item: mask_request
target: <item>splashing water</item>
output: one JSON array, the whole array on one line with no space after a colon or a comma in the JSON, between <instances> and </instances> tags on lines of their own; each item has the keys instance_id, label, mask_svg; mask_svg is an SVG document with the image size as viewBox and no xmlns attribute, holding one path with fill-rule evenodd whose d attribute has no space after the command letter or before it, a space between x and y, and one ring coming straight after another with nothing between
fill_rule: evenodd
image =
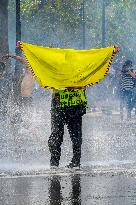
<instances>
[{"instance_id":1,"label":"splashing water","mask_svg":"<svg viewBox=\"0 0 136 205\"><path fill-rule=\"evenodd\" d=\"M8 114L5 120L1 120L0 127L1 138L0 159L0 172L12 174L21 173L41 173L45 170L49 169L49 165L50 155L48 147L48 140L50 133L51 115L50 117L51 92L43 89L38 89L33 94L32 102L30 104L26 105L19 110L17 106L13 105L12 97L9 98L8 107ZM135 143L135 130L136 126L134 122L135 120L128 122L127 121L121 122L119 115L113 112L111 115L105 115L101 113L88 113L83 118L83 124L82 128L83 132L82 157L81 162L82 166L92 167L104 169L108 168L128 166L135 166L135 158L136 154ZM60 163L60 167L64 167L68 163L69 163L72 157L72 145L67 128L65 127L64 141L62 145L62 151Z\"/></svg>"}]
</instances>

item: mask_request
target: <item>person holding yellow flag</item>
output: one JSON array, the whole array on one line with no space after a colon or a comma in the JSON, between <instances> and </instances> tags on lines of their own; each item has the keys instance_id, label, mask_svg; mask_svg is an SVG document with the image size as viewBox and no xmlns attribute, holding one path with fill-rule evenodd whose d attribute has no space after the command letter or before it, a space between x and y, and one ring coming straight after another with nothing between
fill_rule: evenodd
<instances>
[{"instance_id":1,"label":"person holding yellow flag","mask_svg":"<svg viewBox=\"0 0 136 205\"><path fill-rule=\"evenodd\" d=\"M51 134L48 141L49 149L51 154L50 165L52 167L58 167L61 154L61 145L63 141L64 129L64 125L66 124L72 141L73 157L70 163L67 167L71 168L76 167L80 167L81 152L82 138L82 117L86 112L87 102L85 94L85 90L87 86L91 86L99 83L99 81L107 75L109 69L113 59L113 57L119 50L118 46L114 46L103 48L98 49L82 50L66 49L56 48L52 48L41 46L32 45L27 43L22 42L18 42L16 46L24 52L25 58L18 56L7 55L6 57L12 57L18 60L26 65L26 72L21 84L21 90L22 96L27 96L31 95L32 87L35 80L39 83L41 87L46 88L53 89L52 101L51 106Z\"/></svg>"}]
</instances>

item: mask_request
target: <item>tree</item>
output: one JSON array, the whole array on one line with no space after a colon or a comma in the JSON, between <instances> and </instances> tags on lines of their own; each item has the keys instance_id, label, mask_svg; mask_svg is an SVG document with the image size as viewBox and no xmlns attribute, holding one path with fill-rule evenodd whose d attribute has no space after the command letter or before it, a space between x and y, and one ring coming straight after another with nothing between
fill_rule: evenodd
<instances>
[{"instance_id":1,"label":"tree","mask_svg":"<svg viewBox=\"0 0 136 205\"><path fill-rule=\"evenodd\" d=\"M13 85L14 95L15 101L18 101L19 100L20 92L20 85L21 87L20 83L17 82L20 82L20 78L22 73L22 68L19 62L16 61L15 68L14 76ZM16 0L16 42L21 41L21 24L20 15L21 17L20 10L20 0ZM16 55L20 55L21 53L20 49L17 49L16 47Z\"/></svg>"},{"instance_id":2,"label":"tree","mask_svg":"<svg viewBox=\"0 0 136 205\"><path fill-rule=\"evenodd\" d=\"M6 53L8 53L9 49L8 42L8 0L1 0L0 5L0 56L1 56Z\"/></svg>"},{"instance_id":3,"label":"tree","mask_svg":"<svg viewBox=\"0 0 136 205\"><path fill-rule=\"evenodd\" d=\"M48 45L53 44L52 42L56 42L58 46L82 48L81 25L80 11L82 0L66 0L68 1L60 0L21 0L22 25L22 36L24 40L30 42L44 45ZM105 32L103 28L103 37L105 46L113 44L117 44L121 47L121 51L119 55L125 54L127 56L133 55L135 59L135 44L136 26L135 22L136 14L135 16L136 8L136 0L127 0L127 4L125 0L85 0L85 7L86 41L86 48L95 47L101 47L102 44L102 2L105 2L105 14L103 17L105 16L106 23ZM13 1L15 0L10 0L10 2Z\"/></svg>"},{"instance_id":4,"label":"tree","mask_svg":"<svg viewBox=\"0 0 136 205\"><path fill-rule=\"evenodd\" d=\"M0 58L5 54L9 52L8 37L8 0L1 0L0 9ZM0 79L0 114L3 114L4 117L7 111L7 104L9 93L11 89L11 84L12 78L10 74L10 67L8 63L6 66L6 73L3 79Z\"/></svg>"}]
</instances>

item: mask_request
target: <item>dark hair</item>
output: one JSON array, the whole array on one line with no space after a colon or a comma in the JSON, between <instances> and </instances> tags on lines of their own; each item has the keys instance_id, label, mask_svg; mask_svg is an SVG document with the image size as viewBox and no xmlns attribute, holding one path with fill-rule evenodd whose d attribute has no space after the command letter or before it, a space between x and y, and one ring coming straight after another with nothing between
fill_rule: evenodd
<instances>
[{"instance_id":1,"label":"dark hair","mask_svg":"<svg viewBox=\"0 0 136 205\"><path fill-rule=\"evenodd\" d=\"M132 61L131 60L127 60L127 62L126 60L123 66L123 68L130 67L132 67Z\"/></svg>"},{"instance_id":2,"label":"dark hair","mask_svg":"<svg viewBox=\"0 0 136 205\"><path fill-rule=\"evenodd\" d=\"M127 72L127 68L132 67L132 65L133 65L131 60L126 60L124 64L123 63L122 72Z\"/></svg>"}]
</instances>

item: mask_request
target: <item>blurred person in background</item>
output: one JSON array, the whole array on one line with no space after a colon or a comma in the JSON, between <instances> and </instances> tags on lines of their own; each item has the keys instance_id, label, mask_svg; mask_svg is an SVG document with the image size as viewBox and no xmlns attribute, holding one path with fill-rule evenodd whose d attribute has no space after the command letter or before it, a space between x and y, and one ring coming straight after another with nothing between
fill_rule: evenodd
<instances>
[{"instance_id":1,"label":"blurred person in background","mask_svg":"<svg viewBox=\"0 0 136 205\"><path fill-rule=\"evenodd\" d=\"M136 83L136 74L134 72L133 65L131 60L126 60L122 68L120 81L119 83L119 87L120 103L120 115L122 120L123 118L123 110L125 106L127 110L127 119L130 119L131 117L131 112L135 104L136 98L134 94L135 93Z\"/></svg>"}]
</instances>

